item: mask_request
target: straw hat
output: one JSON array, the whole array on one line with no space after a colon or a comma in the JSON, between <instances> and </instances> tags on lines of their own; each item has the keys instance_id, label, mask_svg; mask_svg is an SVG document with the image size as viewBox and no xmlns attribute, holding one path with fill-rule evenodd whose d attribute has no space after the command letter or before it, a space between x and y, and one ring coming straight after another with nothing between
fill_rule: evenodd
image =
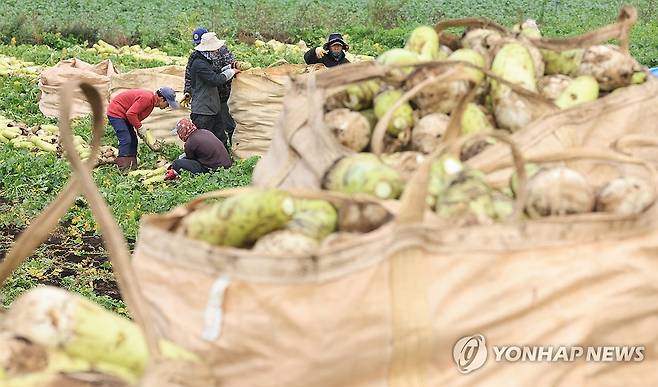
<instances>
[{"instance_id":1,"label":"straw hat","mask_svg":"<svg viewBox=\"0 0 658 387\"><path fill-rule=\"evenodd\" d=\"M198 51L215 51L221 48L225 44L225 40L219 40L214 32L207 32L202 35L200 44L194 48Z\"/></svg>"}]
</instances>

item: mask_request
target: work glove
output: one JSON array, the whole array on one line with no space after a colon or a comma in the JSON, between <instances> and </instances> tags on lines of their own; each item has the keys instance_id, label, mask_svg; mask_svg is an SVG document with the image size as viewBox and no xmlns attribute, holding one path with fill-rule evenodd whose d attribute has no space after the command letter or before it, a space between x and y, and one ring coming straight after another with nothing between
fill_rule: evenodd
<instances>
[{"instance_id":1,"label":"work glove","mask_svg":"<svg viewBox=\"0 0 658 387\"><path fill-rule=\"evenodd\" d=\"M188 108L190 107L191 100L191 96L189 93L185 93L183 98L179 103L181 107Z\"/></svg>"},{"instance_id":2,"label":"work glove","mask_svg":"<svg viewBox=\"0 0 658 387\"><path fill-rule=\"evenodd\" d=\"M154 137L150 130L142 126L137 131L138 136L139 136L150 149L157 152L162 149L162 143Z\"/></svg>"},{"instance_id":3,"label":"work glove","mask_svg":"<svg viewBox=\"0 0 658 387\"><path fill-rule=\"evenodd\" d=\"M226 76L228 82L229 79L230 80L236 75L240 73L240 71L236 69L233 69L229 68L229 69L222 71L222 74Z\"/></svg>"},{"instance_id":4,"label":"work glove","mask_svg":"<svg viewBox=\"0 0 658 387\"><path fill-rule=\"evenodd\" d=\"M178 175L174 169L173 168L169 168L165 173L165 177L164 180L167 181L174 180L176 179Z\"/></svg>"},{"instance_id":5,"label":"work glove","mask_svg":"<svg viewBox=\"0 0 658 387\"><path fill-rule=\"evenodd\" d=\"M320 46L318 47L316 47L315 52L317 58L321 58L329 52L325 50L324 49L324 48Z\"/></svg>"}]
</instances>

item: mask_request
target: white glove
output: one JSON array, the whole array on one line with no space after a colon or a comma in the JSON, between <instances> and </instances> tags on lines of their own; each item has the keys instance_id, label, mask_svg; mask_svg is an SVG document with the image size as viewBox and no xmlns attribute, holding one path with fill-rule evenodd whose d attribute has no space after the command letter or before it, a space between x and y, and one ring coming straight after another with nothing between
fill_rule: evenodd
<instances>
[{"instance_id":1,"label":"white glove","mask_svg":"<svg viewBox=\"0 0 658 387\"><path fill-rule=\"evenodd\" d=\"M329 52L325 51L323 47L319 46L320 47L316 47L315 52L317 58L321 58L326 54Z\"/></svg>"},{"instance_id":2,"label":"white glove","mask_svg":"<svg viewBox=\"0 0 658 387\"><path fill-rule=\"evenodd\" d=\"M220 72L223 72L227 70L232 68L231 64L229 64L221 68Z\"/></svg>"},{"instance_id":3,"label":"white glove","mask_svg":"<svg viewBox=\"0 0 658 387\"><path fill-rule=\"evenodd\" d=\"M236 73L236 70L229 68L229 69L222 71L222 74L226 76L227 80L227 81L233 78L233 77Z\"/></svg>"}]
</instances>

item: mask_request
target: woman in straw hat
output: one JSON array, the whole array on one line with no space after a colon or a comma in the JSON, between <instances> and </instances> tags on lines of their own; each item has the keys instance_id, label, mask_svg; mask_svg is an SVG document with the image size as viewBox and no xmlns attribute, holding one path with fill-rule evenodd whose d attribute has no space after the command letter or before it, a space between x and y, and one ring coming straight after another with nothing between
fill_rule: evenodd
<instances>
[{"instance_id":1,"label":"woman in straw hat","mask_svg":"<svg viewBox=\"0 0 658 387\"><path fill-rule=\"evenodd\" d=\"M236 124L229 111L228 102L231 92L231 85L232 81L228 81L223 85L218 87L221 105L220 106L220 114L223 125L228 138L229 146L232 142L232 136L235 130ZM235 63L235 58L233 54L227 46L223 45L219 50L219 57L211 62L215 71L221 73L221 69L228 65ZM186 68L185 75L184 97L181 101L182 106L189 108L192 96L191 93L191 84L190 71L192 58L196 50L190 54ZM209 31L202 27L198 27L193 31L192 38L192 42L196 48L201 42L202 36Z\"/></svg>"},{"instance_id":2,"label":"woman in straw hat","mask_svg":"<svg viewBox=\"0 0 658 387\"><path fill-rule=\"evenodd\" d=\"M227 84L240 71L231 65L227 65L221 69L220 73L215 72L212 61L217 61L221 55L220 50L224 45L225 41L219 40L214 32L207 32L202 35L200 44L196 46L189 63L190 87L192 97L190 118L197 127L204 128L210 131L229 149L227 137L221 114L221 99L218 87Z\"/></svg>"}]
</instances>

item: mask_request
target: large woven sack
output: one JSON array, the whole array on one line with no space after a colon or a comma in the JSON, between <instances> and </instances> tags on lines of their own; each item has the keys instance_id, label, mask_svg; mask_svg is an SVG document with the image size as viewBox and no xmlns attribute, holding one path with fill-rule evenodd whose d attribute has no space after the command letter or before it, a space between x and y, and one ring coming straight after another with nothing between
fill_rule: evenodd
<instances>
[{"instance_id":1,"label":"large woven sack","mask_svg":"<svg viewBox=\"0 0 658 387\"><path fill-rule=\"evenodd\" d=\"M177 99L181 99L184 86L185 66L170 65L161 67L131 70L132 71L112 77L110 88L111 98L125 90L138 88L154 91L165 86L173 88L180 97ZM155 137L162 139L168 142L176 142L183 145L176 135L171 134L172 129L174 129L178 120L184 118L189 118L190 110L182 107L179 109L169 109L163 110L155 108L151 114L143 121L143 125L147 128L151 129Z\"/></svg>"},{"instance_id":2,"label":"large woven sack","mask_svg":"<svg viewBox=\"0 0 658 387\"><path fill-rule=\"evenodd\" d=\"M84 164L73 152L67 152L75 176L47 209L18 238L0 266L0 284L42 242L82 190L102 226L119 285L134 319L143 327L153 360L141 385L146 386L447 386L472 385L495 386L641 386L657 384L658 334L654 328L658 317L657 203L640 215L623 217L593 214L466 228L440 225L427 216L424 206L430 163L423 164L408 185L394 221L372 232L329 245L312 255L276 256L237 249L213 247L172 232L182 217L208 197L230 195L240 191L226 191L207 195L169 213L144 218L131 265L125 241L90 174L91 164ZM453 358L462 366L470 365L453 352L458 338L478 334L484 335L489 345L645 345L644 362L497 363L491 353L481 369L463 376ZM649 165L627 157L582 150L570 153L536 156L532 162L560 163L581 158L615 164L622 171L640 169L655 182L655 170ZM164 335L201 354L203 364L164 361L156 343ZM104 125L99 95L89 84L81 85L94 107L93 154L97 153ZM66 150L75 148L68 119L59 124ZM519 172L521 193L525 186L522 156L515 149L515 167ZM63 115L68 118L73 85L67 85ZM342 202L369 201L373 199L346 197ZM316 193L316 197L333 198L334 194Z\"/></svg>"},{"instance_id":3,"label":"large woven sack","mask_svg":"<svg viewBox=\"0 0 658 387\"><path fill-rule=\"evenodd\" d=\"M40 75L38 84L40 92L39 105L40 110L46 117L59 118L60 103L59 96L61 89L66 82L76 81L85 82L94 86L98 91L102 98L103 108L106 108L109 102L110 88L110 79L118 73L109 59L103 61L95 65L90 64L76 58L61 61L56 65L43 71ZM82 91L78 89L75 93L71 108L72 117L80 117L91 113L91 107L84 97Z\"/></svg>"},{"instance_id":4,"label":"large woven sack","mask_svg":"<svg viewBox=\"0 0 658 387\"><path fill-rule=\"evenodd\" d=\"M276 256L242 249L214 247L173 232L182 218L207 198L231 196L237 191L225 191L205 196L167 214L143 218L132 263L159 329L166 337L201 354L212 369L216 380L230 386L513 386L641 386L658 382L652 368L658 365L658 333L654 329L658 316L658 262L654 257L658 242L658 203L640 215L623 217L606 214L589 214L461 228L430 221L424 208L429 161L414 175L405 192L396 220L366 235L326 246L311 255ZM619 364L575 362L495 363L492 351L482 369L463 376L453 358L453 349L460 337L482 334L490 345L566 345L570 346L645 345L644 362ZM625 157L588 149L533 158L532 162L552 164L574 161L617 165L619 173L631 173L656 182L655 171L650 165ZM516 169L523 170L523 160L517 153Z\"/></svg>"},{"instance_id":5,"label":"large woven sack","mask_svg":"<svg viewBox=\"0 0 658 387\"><path fill-rule=\"evenodd\" d=\"M658 209L654 190L652 205L641 215L621 216L599 213L544 218L486 227L468 227L460 229L427 221L419 225L423 217L422 204L427 192L431 160L427 160L408 184L400 209L398 239L406 241L406 255L397 255L397 270L405 274L394 279L394 293L428 295L426 300L410 305L400 298L397 309L405 318L401 320L400 338L409 334L428 339L437 346L446 345L441 353L420 344L408 345L402 341L404 364L411 367L414 355L434 360L425 372L437 371L441 375L426 385L471 386L528 385L551 386L603 386L656 384L657 376L650 370L657 365L658 336L652 328L658 316L655 250L658 239L656 216ZM599 348L603 346L644 346L643 356L631 362L586 362L584 357L573 362L496 362L493 347L511 346L577 346ZM632 175L656 183L656 170L645 162L598 149L578 148L555 153L538 154L528 160L543 165L559 165L590 164L589 183L599 187L603 181L616 177L608 168L598 169L600 165L615 166L618 175ZM477 358L461 338L480 336L486 338L487 358ZM457 361L463 372L474 371L466 376L455 371ZM523 162L514 163L518 173L522 176ZM490 171L507 166L502 163L491 167ZM519 158L519 149L514 146L513 153ZM435 314L422 314L426 307ZM525 201L521 194L516 205Z\"/></svg>"},{"instance_id":6,"label":"large woven sack","mask_svg":"<svg viewBox=\"0 0 658 387\"><path fill-rule=\"evenodd\" d=\"M554 112L516 132L511 136L515 143L525 155L555 151L576 147L588 147L612 149L658 164L658 143L655 139L658 133L658 78L649 75L650 71L646 68L647 81L640 85L633 85L617 89L605 97L568 109ZM559 50L584 47L594 43L603 42L602 38L609 38L615 27L619 28L620 47L623 52L629 53L629 32L637 17L637 12L632 7L623 7L617 23L587 34L571 39L548 41L542 39L545 47ZM469 163L477 168L496 163L505 158L507 151L504 145L494 145L472 158ZM505 174L498 174L501 179Z\"/></svg>"},{"instance_id":7,"label":"large woven sack","mask_svg":"<svg viewBox=\"0 0 658 387\"><path fill-rule=\"evenodd\" d=\"M377 78L393 84L401 80L392 67L379 66L375 63L358 63L335 67L319 74L311 74L295 79L285 100L282 119L275 129L271 147L255 168L253 180L257 186L320 188L323 176L338 159L355 152L342 146L324 124L325 99L350 84ZM533 108L540 107L537 117L528 127L519 131L514 138L525 151L524 139L519 136L529 136L540 131L531 129L541 127L546 131L559 129L558 125L570 124L576 136L582 136L588 125L597 125L597 134L608 131L608 126L618 126L610 131L616 134L632 126L636 132L642 132L644 128L631 123L618 125L624 118L619 115L615 121L609 119L613 112L605 110L611 106L624 107L631 113L653 102L650 112L656 110L655 96L656 80L651 78L646 84L618 90L596 101L561 112L554 104L539 96L515 85L506 84L532 104ZM621 50L628 52L630 29L638 18L635 9L623 6L617 22L586 34L566 39L530 39L538 47L556 50L562 50L597 44L613 38L619 38ZM403 95L402 100L409 100L424 87L441 87L462 74L448 75L450 66L447 62L416 65L414 71L401 79L406 81L428 75ZM503 27L485 19L457 19L440 22L434 28L442 33L442 41L447 44L459 40L443 31L451 27L485 27L497 29L501 34L512 34ZM387 151L384 141L385 127L380 119L373 131L368 151L379 154ZM498 158L506 153L506 147L496 147ZM572 145L591 146L600 144L580 143L574 141ZM487 71L487 78L496 79L494 75ZM604 109L608 114L602 119L600 114ZM603 136L600 142L607 141L610 137ZM491 157L486 157L486 161L477 165L484 165ZM636 106L641 100L643 106Z\"/></svg>"},{"instance_id":8,"label":"large woven sack","mask_svg":"<svg viewBox=\"0 0 658 387\"><path fill-rule=\"evenodd\" d=\"M632 86L593 102L555 113L513 134L512 138L525 155L558 151L575 147L582 147L616 149L649 161L658 162L658 143L654 139L658 137L658 80L652 77L644 85ZM468 161L474 167L483 167L504 160L507 156L508 152L504 144L489 147ZM501 173L500 178L506 178Z\"/></svg>"},{"instance_id":9,"label":"large woven sack","mask_svg":"<svg viewBox=\"0 0 658 387\"><path fill-rule=\"evenodd\" d=\"M423 87L435 82L459 80L467 80L470 75L464 71L465 65L458 62L447 62L420 64L414 66L416 71L403 75L394 67L384 66L373 62L339 65L318 74L313 73L293 78L290 89L285 99L283 115L279 124L275 129L271 147L255 167L253 178L254 185L260 186L290 188L305 188L320 189L325 172L339 159L355 152L340 144L334 135L327 128L324 122L324 102L327 96L337 92L353 83L375 78L399 83L400 78L416 77L424 70L435 71L434 75L427 77L420 85L406 92L400 100L404 102L409 99ZM370 150L374 153L383 153L387 123L392 118L389 114L380 118L371 135ZM501 79L487 71L488 76L496 78L518 92L532 99L548 111L557 109L542 97Z\"/></svg>"},{"instance_id":10,"label":"large woven sack","mask_svg":"<svg viewBox=\"0 0 658 387\"><path fill-rule=\"evenodd\" d=\"M288 88L291 74L300 74L321 69L321 66L310 66L289 64L275 67L252 69L241 72L232 82L232 92L228 103L231 114L236 123L236 127L233 138L233 153L240 158L246 158L254 156L261 156L268 150L272 137L272 132L283 110L283 100Z\"/></svg>"}]
</instances>

